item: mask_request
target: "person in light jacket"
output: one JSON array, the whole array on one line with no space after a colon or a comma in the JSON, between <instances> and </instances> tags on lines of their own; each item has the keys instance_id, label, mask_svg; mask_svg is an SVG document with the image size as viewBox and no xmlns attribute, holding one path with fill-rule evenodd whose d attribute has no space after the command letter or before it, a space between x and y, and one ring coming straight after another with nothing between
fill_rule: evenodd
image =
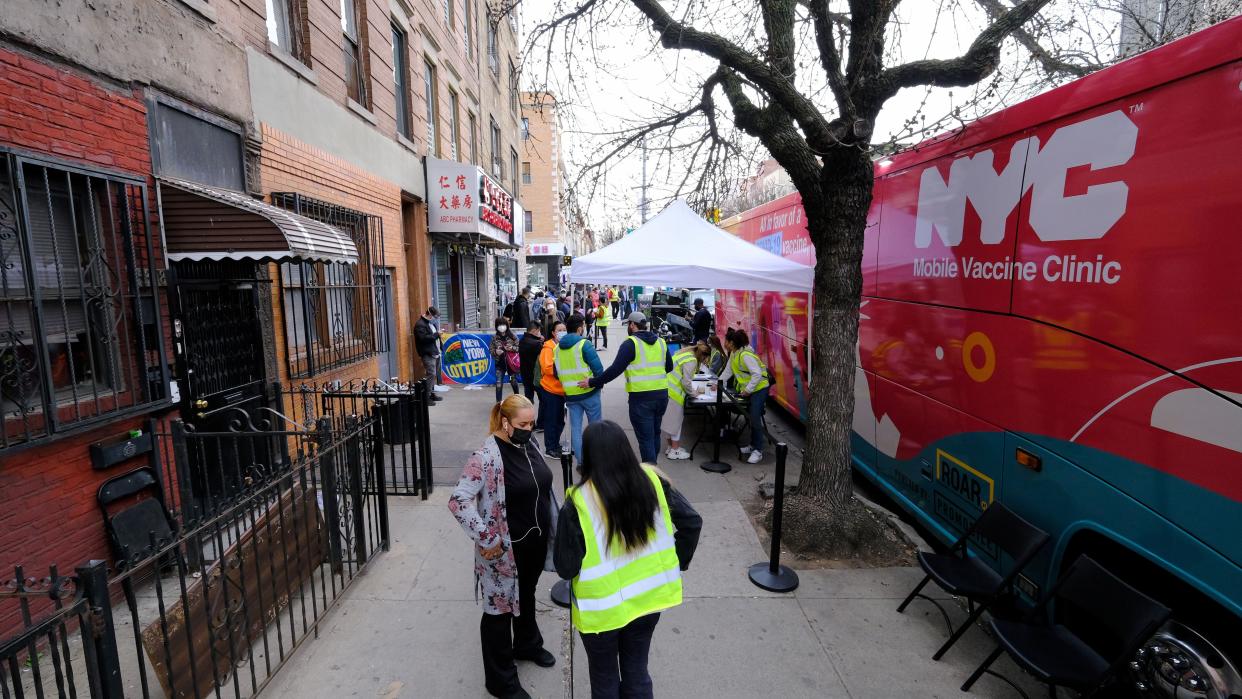
<instances>
[{"instance_id":1,"label":"person in light jacket","mask_svg":"<svg viewBox=\"0 0 1242 699\"><path fill-rule=\"evenodd\" d=\"M653 685L647 666L652 635L662 611L682 602L682 571L687 570L697 546L703 519L656 468L640 464L623 429L613 421L604 421L591 424L584 433L581 481L571 489L560 514L554 546L554 563L559 576L572 582L571 620L585 647L593 699L653 698Z\"/></svg>"},{"instance_id":2,"label":"person in light jacket","mask_svg":"<svg viewBox=\"0 0 1242 699\"><path fill-rule=\"evenodd\" d=\"M542 667L553 667L556 658L545 649L535 614L535 590L542 570L553 570L550 543L554 542L559 508L552 486L553 476L532 438L535 415L534 406L522 395L511 395L491 408L489 433L481 448L470 456L447 506L474 544L475 594L484 606L480 629L486 690L493 696L509 699L530 699L520 683L515 660L528 660Z\"/></svg>"}]
</instances>

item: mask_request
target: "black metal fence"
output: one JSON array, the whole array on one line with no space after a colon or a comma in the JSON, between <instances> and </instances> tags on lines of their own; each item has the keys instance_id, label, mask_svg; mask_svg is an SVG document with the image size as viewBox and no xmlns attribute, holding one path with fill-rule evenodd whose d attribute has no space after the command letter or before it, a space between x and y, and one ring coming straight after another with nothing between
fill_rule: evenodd
<instances>
[{"instance_id":1,"label":"black metal fence","mask_svg":"<svg viewBox=\"0 0 1242 699\"><path fill-rule=\"evenodd\" d=\"M427 495L432 485L425 384L409 388L369 382L298 387L279 391L280 407L239 413L224 432L198 432L177 421L158 434L149 464L109 480L99 491L100 508L117 561L109 573L99 560L63 577L54 568L37 581L18 568L12 581L0 585L0 619L18 610L22 632L0 643L0 699L35 697L249 697L258 693L306 638L317 633L322 619L369 561L390 543L386 496L391 493Z\"/></svg>"}]
</instances>

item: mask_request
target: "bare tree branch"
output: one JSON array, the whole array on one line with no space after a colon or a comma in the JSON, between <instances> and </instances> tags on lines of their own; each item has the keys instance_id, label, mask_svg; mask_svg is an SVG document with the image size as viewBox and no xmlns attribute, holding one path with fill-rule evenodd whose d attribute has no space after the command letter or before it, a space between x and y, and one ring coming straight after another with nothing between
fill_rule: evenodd
<instances>
[{"instance_id":1,"label":"bare tree branch","mask_svg":"<svg viewBox=\"0 0 1242 699\"><path fill-rule=\"evenodd\" d=\"M869 106L877 112L884 102L903 88L921 85L950 86L967 86L977 82L995 70L999 61L1001 45L1004 39L1015 31L1042 9L1051 0L1025 0L997 18L975 38L966 53L956 58L948 60L930 59L910 62L890 68L879 75L876 89L868 95Z\"/></svg>"},{"instance_id":2,"label":"bare tree branch","mask_svg":"<svg viewBox=\"0 0 1242 699\"><path fill-rule=\"evenodd\" d=\"M1098 64L1082 65L1060 59L1054 56L1038 42L1032 34L1020 25L1013 33L1013 37L1038 61L1045 71L1051 75L1069 75L1075 77L1082 77L1101 68ZM998 0L975 0L979 5L983 7L988 14L989 18L994 20L1000 17L1009 9Z\"/></svg>"}]
</instances>

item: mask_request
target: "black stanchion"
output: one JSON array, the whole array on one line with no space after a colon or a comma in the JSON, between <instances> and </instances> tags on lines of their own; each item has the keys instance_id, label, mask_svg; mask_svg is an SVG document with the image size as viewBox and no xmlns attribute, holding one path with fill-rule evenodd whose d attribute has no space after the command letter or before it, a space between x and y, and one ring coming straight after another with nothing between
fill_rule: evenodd
<instances>
[{"instance_id":1,"label":"black stanchion","mask_svg":"<svg viewBox=\"0 0 1242 699\"><path fill-rule=\"evenodd\" d=\"M551 599L556 605L566 608L570 607L571 601L571 581L561 579L554 584L551 590ZM573 455L572 450L562 449L561 462L563 481L563 489L566 494L571 481L571 471Z\"/></svg>"},{"instance_id":2,"label":"black stanchion","mask_svg":"<svg viewBox=\"0 0 1242 699\"><path fill-rule=\"evenodd\" d=\"M716 437L713 447L713 456L711 461L703 462L700 466L702 470L722 474L732 471L730 464L721 461L720 455L721 445L724 439L725 430L723 404L724 384L717 379L716 389L715 416Z\"/></svg>"},{"instance_id":3,"label":"black stanchion","mask_svg":"<svg viewBox=\"0 0 1242 699\"><path fill-rule=\"evenodd\" d=\"M785 469L788 450L786 443L777 443L776 448L776 461L775 492L773 498L773 504L770 558L768 562L753 564L749 570L749 577L752 583L765 590L776 592L789 592L795 590L799 583L797 574L791 569L780 564L780 545L784 490Z\"/></svg>"}]
</instances>

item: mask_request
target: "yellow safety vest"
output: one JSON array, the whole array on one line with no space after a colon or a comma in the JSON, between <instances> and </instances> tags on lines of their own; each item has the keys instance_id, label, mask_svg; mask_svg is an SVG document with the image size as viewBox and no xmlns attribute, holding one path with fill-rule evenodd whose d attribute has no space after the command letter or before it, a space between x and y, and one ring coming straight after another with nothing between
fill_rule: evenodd
<instances>
[{"instance_id":1,"label":"yellow safety vest","mask_svg":"<svg viewBox=\"0 0 1242 699\"><path fill-rule=\"evenodd\" d=\"M554 363L558 377L567 397L585 394L595 389L578 387L578 383L583 380L591 378L592 374L591 370L585 359L584 352L584 347L587 341L583 339L576 344L567 349L557 346L554 357Z\"/></svg>"},{"instance_id":2,"label":"yellow safety vest","mask_svg":"<svg viewBox=\"0 0 1242 699\"><path fill-rule=\"evenodd\" d=\"M608 303L601 302L599 309L602 309L602 312L597 311L596 326L607 326L611 319L611 312Z\"/></svg>"},{"instance_id":3,"label":"yellow safety vest","mask_svg":"<svg viewBox=\"0 0 1242 699\"><path fill-rule=\"evenodd\" d=\"M666 366L667 345L663 339L658 339L654 345L648 345L633 335L626 339L634 344L635 357L625 369L626 389L628 393L662 390L667 390Z\"/></svg>"},{"instance_id":4,"label":"yellow safety vest","mask_svg":"<svg viewBox=\"0 0 1242 699\"><path fill-rule=\"evenodd\" d=\"M625 552L622 541L607 541L606 516L590 483L570 489L568 497L574 504L584 536L586 550L579 573L571 582L572 596L571 618L575 628L584 633L598 633L622 628L635 619L679 605L682 601L683 589L679 562L676 551L671 513L658 477L652 469L644 465L644 469L657 493L659 511L645 545Z\"/></svg>"},{"instance_id":5,"label":"yellow safety vest","mask_svg":"<svg viewBox=\"0 0 1242 699\"><path fill-rule=\"evenodd\" d=\"M751 375L742 358L748 356L754 357L759 366L762 373L762 377L753 390L758 391L769 386L767 367L753 350L748 346L734 352L730 358L730 365L739 390L744 389L751 379Z\"/></svg>"},{"instance_id":6,"label":"yellow safety vest","mask_svg":"<svg viewBox=\"0 0 1242 699\"><path fill-rule=\"evenodd\" d=\"M668 393L671 399L684 406L686 394L681 382L684 365L697 360L690 347L679 351L673 355L672 360L675 368L667 374Z\"/></svg>"}]
</instances>

